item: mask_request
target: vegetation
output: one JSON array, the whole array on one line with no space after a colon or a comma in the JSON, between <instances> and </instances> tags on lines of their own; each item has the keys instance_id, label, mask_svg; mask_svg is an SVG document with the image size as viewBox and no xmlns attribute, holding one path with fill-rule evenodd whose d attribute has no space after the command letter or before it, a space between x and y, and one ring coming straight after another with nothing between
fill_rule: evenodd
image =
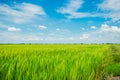
<instances>
[{"instance_id":1,"label":"vegetation","mask_svg":"<svg viewBox=\"0 0 120 80\"><path fill-rule=\"evenodd\" d=\"M40 45L34 44L30 45L26 44L12 45L8 44L10 45L0 45L0 80L107 80L108 77L112 75L113 76L120 76L120 45L113 45L107 44L97 45L93 44L89 45L85 44L84 45L74 44L38 44Z\"/></svg>"}]
</instances>

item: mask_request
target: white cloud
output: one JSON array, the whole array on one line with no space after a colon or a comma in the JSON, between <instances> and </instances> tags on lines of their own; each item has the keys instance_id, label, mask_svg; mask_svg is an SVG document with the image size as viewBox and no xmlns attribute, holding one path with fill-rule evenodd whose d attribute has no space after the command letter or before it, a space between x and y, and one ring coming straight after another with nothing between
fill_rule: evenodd
<instances>
[{"instance_id":1,"label":"white cloud","mask_svg":"<svg viewBox=\"0 0 120 80\"><path fill-rule=\"evenodd\" d=\"M78 35L72 36L69 38L67 40L69 43L72 39L72 43L73 42L77 43L75 42L80 43L120 43L120 30L119 26L111 26L106 24L102 24L100 27L100 28L95 29L91 31L82 33ZM66 40L66 38L64 39Z\"/></svg>"},{"instance_id":2,"label":"white cloud","mask_svg":"<svg viewBox=\"0 0 120 80\"><path fill-rule=\"evenodd\" d=\"M95 26L91 26L91 29L97 29L97 27Z\"/></svg>"},{"instance_id":3,"label":"white cloud","mask_svg":"<svg viewBox=\"0 0 120 80\"><path fill-rule=\"evenodd\" d=\"M40 30L44 30L48 28L47 27L43 25L40 25L38 26Z\"/></svg>"},{"instance_id":4,"label":"white cloud","mask_svg":"<svg viewBox=\"0 0 120 80\"><path fill-rule=\"evenodd\" d=\"M81 9L82 3L83 5L83 0L69 0L69 1L65 6L60 8L58 11L60 11L62 13L69 13L67 14L74 12L76 12L80 7Z\"/></svg>"},{"instance_id":5,"label":"white cloud","mask_svg":"<svg viewBox=\"0 0 120 80\"><path fill-rule=\"evenodd\" d=\"M8 31L18 32L22 30L20 28L10 27L9 26Z\"/></svg>"},{"instance_id":6,"label":"white cloud","mask_svg":"<svg viewBox=\"0 0 120 80\"><path fill-rule=\"evenodd\" d=\"M105 18L110 19L110 17L112 22L117 22L117 24L120 20L120 1L118 0L102 0L104 1L97 6L101 11L97 13L98 12L90 12L92 13L86 12L80 12L79 9L81 9L83 4L84 4L84 1L82 0L69 0L67 4L66 4L62 7L61 7L56 11L62 14L64 14L64 16L71 19L73 18L77 18L92 17L105 17L103 18L107 19Z\"/></svg>"},{"instance_id":7,"label":"white cloud","mask_svg":"<svg viewBox=\"0 0 120 80\"><path fill-rule=\"evenodd\" d=\"M8 29L6 30L13 32L11 31L16 32L18 32L22 30L19 28L14 27L10 27L10 25L6 25L2 23L0 23L0 28Z\"/></svg>"},{"instance_id":8,"label":"white cloud","mask_svg":"<svg viewBox=\"0 0 120 80\"><path fill-rule=\"evenodd\" d=\"M60 28L57 28L56 31L60 31Z\"/></svg>"},{"instance_id":9,"label":"white cloud","mask_svg":"<svg viewBox=\"0 0 120 80\"><path fill-rule=\"evenodd\" d=\"M58 42L65 43L120 43L120 26L111 26L107 24L102 24L99 29L98 27L97 29L91 30L88 32L81 33L81 31L79 34L75 34L72 32L68 33L66 32L64 33L60 30L64 30L60 28L59 27L60 31L51 32L51 34L47 34L47 35L45 34L41 35L37 33L29 33L25 34L21 32L22 33L14 33L10 31L4 31L0 30L0 42L19 42L34 43L32 42L37 43L45 43L43 42L47 43L45 42L50 43L58 43L56 42L60 43ZM11 30L14 31L17 29L13 29L16 27L13 28L12 26ZM10 28L9 26L8 28Z\"/></svg>"},{"instance_id":10,"label":"white cloud","mask_svg":"<svg viewBox=\"0 0 120 80\"><path fill-rule=\"evenodd\" d=\"M29 11L31 16L34 14L42 15L46 15L46 14L41 6L36 5L28 3L23 3L20 5L16 5L15 8L20 9L25 12L28 13Z\"/></svg>"},{"instance_id":11,"label":"white cloud","mask_svg":"<svg viewBox=\"0 0 120 80\"><path fill-rule=\"evenodd\" d=\"M35 4L26 3L23 3L19 4L15 4L14 6L10 6L6 4L1 4L0 7L0 15L5 15L1 17L4 17L2 18L9 21L13 21L15 23L25 23L31 21L33 19L37 18L37 15L41 15L42 16L46 15L46 14L41 6L33 5Z\"/></svg>"},{"instance_id":12,"label":"white cloud","mask_svg":"<svg viewBox=\"0 0 120 80\"><path fill-rule=\"evenodd\" d=\"M101 31L105 31L114 32L120 32L120 28L117 26L110 26L106 24L102 24L101 27Z\"/></svg>"},{"instance_id":13,"label":"white cloud","mask_svg":"<svg viewBox=\"0 0 120 80\"><path fill-rule=\"evenodd\" d=\"M62 14L64 14L64 16L71 19L73 18L77 18L92 17L100 17L109 18L107 19L111 18L112 22L119 22L120 20L120 7L119 9L120 5L120 1L118 0L103 0L103 2L98 5L98 7L102 12L103 13L98 12L100 13L93 12L95 13L81 12L77 11L81 8L83 7L81 6L85 3L84 2L83 0L69 0L67 4L66 4L62 7L61 7L56 11Z\"/></svg>"},{"instance_id":14,"label":"white cloud","mask_svg":"<svg viewBox=\"0 0 120 80\"><path fill-rule=\"evenodd\" d=\"M89 38L89 34L85 34L87 33L83 34L82 35L80 38L81 39L88 39Z\"/></svg>"},{"instance_id":15,"label":"white cloud","mask_svg":"<svg viewBox=\"0 0 120 80\"><path fill-rule=\"evenodd\" d=\"M98 6L103 12L102 16L106 18L111 18L113 22L115 22L120 21L120 0L105 0L100 4Z\"/></svg>"},{"instance_id":16,"label":"white cloud","mask_svg":"<svg viewBox=\"0 0 120 80\"><path fill-rule=\"evenodd\" d=\"M78 8L79 9L83 6L81 5L85 2L82 0L69 0L69 1L65 6L58 9L57 12L58 12L65 15L67 18L80 18L92 16L90 13L88 13L78 12Z\"/></svg>"},{"instance_id":17,"label":"white cloud","mask_svg":"<svg viewBox=\"0 0 120 80\"><path fill-rule=\"evenodd\" d=\"M105 10L116 11L120 10L120 0L104 0L103 3L99 4L99 7L103 10Z\"/></svg>"},{"instance_id":18,"label":"white cloud","mask_svg":"<svg viewBox=\"0 0 120 80\"><path fill-rule=\"evenodd\" d=\"M85 34L88 34L88 38L87 36L85 40L84 38L85 41L93 43L120 43L120 37L119 33L120 35L120 30L119 26L111 26L106 24L102 24L100 28L95 29L95 30Z\"/></svg>"}]
</instances>

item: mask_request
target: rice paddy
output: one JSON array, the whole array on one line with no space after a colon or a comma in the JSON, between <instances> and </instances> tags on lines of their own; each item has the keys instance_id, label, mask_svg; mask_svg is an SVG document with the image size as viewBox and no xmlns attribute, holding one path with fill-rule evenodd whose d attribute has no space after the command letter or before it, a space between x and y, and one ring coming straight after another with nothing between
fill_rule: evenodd
<instances>
[{"instance_id":1,"label":"rice paddy","mask_svg":"<svg viewBox=\"0 0 120 80\"><path fill-rule=\"evenodd\" d=\"M89 45L89 44L80 45L82 44L30 44L13 44L15 45L8 44L0 45L0 80L107 80L112 76L120 76L120 45L116 45L98 44L100 45L93 44Z\"/></svg>"}]
</instances>

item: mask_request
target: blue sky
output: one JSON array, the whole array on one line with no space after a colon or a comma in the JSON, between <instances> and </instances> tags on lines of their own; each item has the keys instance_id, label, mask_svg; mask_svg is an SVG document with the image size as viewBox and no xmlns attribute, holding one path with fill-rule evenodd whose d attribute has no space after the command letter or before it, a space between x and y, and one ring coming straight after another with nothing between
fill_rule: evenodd
<instances>
[{"instance_id":1,"label":"blue sky","mask_svg":"<svg viewBox=\"0 0 120 80\"><path fill-rule=\"evenodd\" d=\"M120 1L118 0L0 0L0 43L120 43Z\"/></svg>"}]
</instances>

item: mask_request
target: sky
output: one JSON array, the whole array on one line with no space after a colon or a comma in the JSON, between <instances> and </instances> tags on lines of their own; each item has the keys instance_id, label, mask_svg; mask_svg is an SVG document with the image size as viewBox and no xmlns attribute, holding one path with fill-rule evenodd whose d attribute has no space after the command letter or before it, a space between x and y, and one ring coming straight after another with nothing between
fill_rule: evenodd
<instances>
[{"instance_id":1,"label":"sky","mask_svg":"<svg viewBox=\"0 0 120 80\"><path fill-rule=\"evenodd\" d=\"M0 43L120 43L120 0L0 0Z\"/></svg>"}]
</instances>

